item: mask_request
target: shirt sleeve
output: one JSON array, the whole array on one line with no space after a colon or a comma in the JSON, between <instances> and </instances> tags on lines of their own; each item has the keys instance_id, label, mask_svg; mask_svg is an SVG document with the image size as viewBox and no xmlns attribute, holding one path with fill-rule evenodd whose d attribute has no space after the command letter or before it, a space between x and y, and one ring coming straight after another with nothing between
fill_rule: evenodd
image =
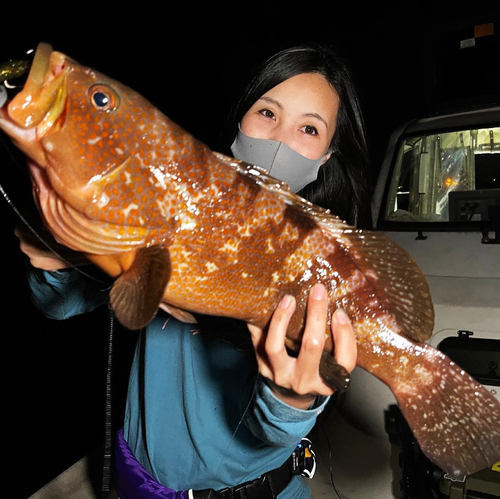
<instances>
[{"instance_id":1,"label":"shirt sleeve","mask_svg":"<svg viewBox=\"0 0 500 499\"><path fill-rule=\"evenodd\" d=\"M259 375L256 380L254 390L254 396L245 417L245 424L255 436L268 445L275 447L283 447L294 446L309 433L316 421L317 416L323 411L330 397L319 396L309 409L304 410L293 407L283 402L275 396L263 377Z\"/></svg>"},{"instance_id":2,"label":"shirt sleeve","mask_svg":"<svg viewBox=\"0 0 500 499\"><path fill-rule=\"evenodd\" d=\"M92 282L76 270L46 271L30 267L28 271L28 280L32 302L45 316L51 319L61 320L77 315L87 313L106 303L106 295L101 289L103 285L99 286L97 282Z\"/></svg>"}]
</instances>

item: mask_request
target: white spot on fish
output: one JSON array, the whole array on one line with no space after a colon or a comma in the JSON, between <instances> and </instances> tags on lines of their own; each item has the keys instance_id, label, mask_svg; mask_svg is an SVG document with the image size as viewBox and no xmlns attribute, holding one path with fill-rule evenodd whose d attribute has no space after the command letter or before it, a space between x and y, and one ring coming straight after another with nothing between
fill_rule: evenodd
<instances>
[{"instance_id":1,"label":"white spot on fish","mask_svg":"<svg viewBox=\"0 0 500 499\"><path fill-rule=\"evenodd\" d=\"M101 139L101 138L102 137L98 136L94 139L88 139L88 144L90 145L94 145L98 143Z\"/></svg>"},{"instance_id":2,"label":"white spot on fish","mask_svg":"<svg viewBox=\"0 0 500 499\"><path fill-rule=\"evenodd\" d=\"M110 199L109 198L104 192L100 197L98 202L97 205L99 208L103 208L104 207L108 204Z\"/></svg>"},{"instance_id":3,"label":"white spot on fish","mask_svg":"<svg viewBox=\"0 0 500 499\"><path fill-rule=\"evenodd\" d=\"M230 240L225 242L225 244L217 251L226 252L235 253L239 251L240 240Z\"/></svg>"},{"instance_id":4,"label":"white spot on fish","mask_svg":"<svg viewBox=\"0 0 500 499\"><path fill-rule=\"evenodd\" d=\"M363 273L359 270L355 270L350 276L338 285L334 291L334 297L337 299L347 295L357 293L355 292L366 285L366 279Z\"/></svg>"},{"instance_id":5,"label":"white spot on fish","mask_svg":"<svg viewBox=\"0 0 500 499\"><path fill-rule=\"evenodd\" d=\"M196 222L183 222L182 224L181 222L180 229L183 230L189 230L189 231L193 230L196 226L197 225Z\"/></svg>"},{"instance_id":6,"label":"white spot on fish","mask_svg":"<svg viewBox=\"0 0 500 499\"><path fill-rule=\"evenodd\" d=\"M306 269L303 274L299 282L307 282L312 278L313 274L310 269ZM295 280L295 277L291 276L288 278L292 281Z\"/></svg>"},{"instance_id":7,"label":"white spot on fish","mask_svg":"<svg viewBox=\"0 0 500 499\"><path fill-rule=\"evenodd\" d=\"M251 233L249 225L248 224L243 226L238 226L238 233L243 237L251 237L252 233Z\"/></svg>"},{"instance_id":8,"label":"white spot on fish","mask_svg":"<svg viewBox=\"0 0 500 499\"><path fill-rule=\"evenodd\" d=\"M128 217L129 215L131 210L138 210L138 205L132 203L122 210L125 217Z\"/></svg>"},{"instance_id":9,"label":"white spot on fish","mask_svg":"<svg viewBox=\"0 0 500 499\"><path fill-rule=\"evenodd\" d=\"M160 168L156 168L150 167L150 170L152 174L153 174L161 188L165 190L167 188L167 184L165 179L165 175L164 173Z\"/></svg>"},{"instance_id":10,"label":"white spot on fish","mask_svg":"<svg viewBox=\"0 0 500 499\"><path fill-rule=\"evenodd\" d=\"M189 263L191 258L192 252L186 250L182 248L179 252L179 254L180 260L186 263Z\"/></svg>"},{"instance_id":11,"label":"white spot on fish","mask_svg":"<svg viewBox=\"0 0 500 499\"><path fill-rule=\"evenodd\" d=\"M212 262L207 262L205 265L207 269L208 272L210 273L214 272L218 270L218 268L216 264Z\"/></svg>"},{"instance_id":12,"label":"white spot on fish","mask_svg":"<svg viewBox=\"0 0 500 499\"><path fill-rule=\"evenodd\" d=\"M286 242L298 240L299 234L297 227L290 223L286 223L286 224L279 237L279 241L280 245L282 245Z\"/></svg>"},{"instance_id":13,"label":"white spot on fish","mask_svg":"<svg viewBox=\"0 0 500 499\"><path fill-rule=\"evenodd\" d=\"M423 384L428 385L433 383L435 378L432 372L422 366L416 366L414 370L414 374L418 377L419 383Z\"/></svg>"}]
</instances>

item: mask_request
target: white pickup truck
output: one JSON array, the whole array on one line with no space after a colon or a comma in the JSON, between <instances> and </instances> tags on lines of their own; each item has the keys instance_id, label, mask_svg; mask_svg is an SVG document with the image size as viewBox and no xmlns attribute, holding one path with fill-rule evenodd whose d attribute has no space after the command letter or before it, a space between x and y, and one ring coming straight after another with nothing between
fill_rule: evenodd
<instances>
[{"instance_id":1,"label":"white pickup truck","mask_svg":"<svg viewBox=\"0 0 500 499\"><path fill-rule=\"evenodd\" d=\"M435 327L429 343L445 352L500 399L500 107L413 120L393 132L382 166L373 199L373 218L376 229L383 232L400 244L411 254L421 268L429 284L436 314ZM382 450L388 445L388 431L399 440L402 491L396 493L394 484L380 484L381 474L359 469L358 482L373 483L374 497L410 497L414 498L441 497L484 497L500 497L500 463L480 477L469 476L464 483L452 482L415 450L419 447L406 430L401 430L401 418L397 417L398 425L394 426L394 397L385 385L361 369L353 371L351 386L340 409L345 419L366 437L367 445L379 445ZM358 434L360 450L357 459L361 463L363 440ZM473 490L477 495L465 495ZM387 479L394 481L395 473ZM363 497L361 493L352 497Z\"/></svg>"}]
</instances>

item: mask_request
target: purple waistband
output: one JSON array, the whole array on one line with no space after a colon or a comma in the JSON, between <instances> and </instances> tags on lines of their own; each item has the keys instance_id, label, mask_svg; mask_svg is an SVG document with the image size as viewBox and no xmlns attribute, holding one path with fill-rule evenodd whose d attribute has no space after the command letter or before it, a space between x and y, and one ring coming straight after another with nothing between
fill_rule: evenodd
<instances>
[{"instance_id":1,"label":"purple waistband","mask_svg":"<svg viewBox=\"0 0 500 499\"><path fill-rule=\"evenodd\" d=\"M178 491L165 487L155 480L153 476L143 468L141 464L137 461L123 436L123 431L121 428L117 433L115 448L115 487L120 499L188 499L188 493L185 491Z\"/></svg>"}]
</instances>

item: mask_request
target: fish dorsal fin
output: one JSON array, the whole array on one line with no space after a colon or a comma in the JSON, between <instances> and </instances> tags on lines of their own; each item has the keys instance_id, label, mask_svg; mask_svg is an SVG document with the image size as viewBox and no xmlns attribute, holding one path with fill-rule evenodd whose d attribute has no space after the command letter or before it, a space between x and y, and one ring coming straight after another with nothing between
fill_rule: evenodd
<instances>
[{"instance_id":1,"label":"fish dorsal fin","mask_svg":"<svg viewBox=\"0 0 500 499\"><path fill-rule=\"evenodd\" d=\"M357 230L336 219L333 224L329 217L323 217L319 223L323 227L334 227L335 237L365 276L381 298L388 310L395 318L403 333L410 338L416 341L424 341L430 338L434 325L434 310L428 284L422 272L414 260L407 251L394 241L380 232Z\"/></svg>"},{"instance_id":2,"label":"fish dorsal fin","mask_svg":"<svg viewBox=\"0 0 500 499\"><path fill-rule=\"evenodd\" d=\"M221 162L243 175L250 178L262 187L270 188L275 191L289 192L289 186L284 182L272 176L263 168L257 165L233 158L217 152L213 152L214 156Z\"/></svg>"},{"instance_id":3,"label":"fish dorsal fin","mask_svg":"<svg viewBox=\"0 0 500 499\"><path fill-rule=\"evenodd\" d=\"M426 341L431 337L434 325L434 310L428 284L421 270L408 252L394 241L381 233L374 231L356 232L348 237L361 243L355 251L359 256L356 263L361 270L366 266L365 275L374 287L386 298L389 310L394 315L404 334L416 341ZM376 276L369 270L374 269Z\"/></svg>"},{"instance_id":4,"label":"fish dorsal fin","mask_svg":"<svg viewBox=\"0 0 500 499\"><path fill-rule=\"evenodd\" d=\"M374 231L359 231L347 224L327 210L313 204L290 191L287 185L268 174L264 169L223 155L219 153L214 153L218 160L230 166L242 174L251 178L262 187L274 191L288 204L296 206L306 213L329 235L335 238L353 260L382 298L390 313L394 315L404 334L416 341L425 341L431 336L434 324L434 312L427 282L414 260L401 246L380 232Z\"/></svg>"},{"instance_id":5,"label":"fish dorsal fin","mask_svg":"<svg viewBox=\"0 0 500 499\"><path fill-rule=\"evenodd\" d=\"M137 330L147 325L155 316L157 312L171 274L171 268L170 255L168 249L162 246L157 245L139 249L130 268L121 275L115 282L110 293L110 302L118 320L122 325L132 330Z\"/></svg>"}]
</instances>

